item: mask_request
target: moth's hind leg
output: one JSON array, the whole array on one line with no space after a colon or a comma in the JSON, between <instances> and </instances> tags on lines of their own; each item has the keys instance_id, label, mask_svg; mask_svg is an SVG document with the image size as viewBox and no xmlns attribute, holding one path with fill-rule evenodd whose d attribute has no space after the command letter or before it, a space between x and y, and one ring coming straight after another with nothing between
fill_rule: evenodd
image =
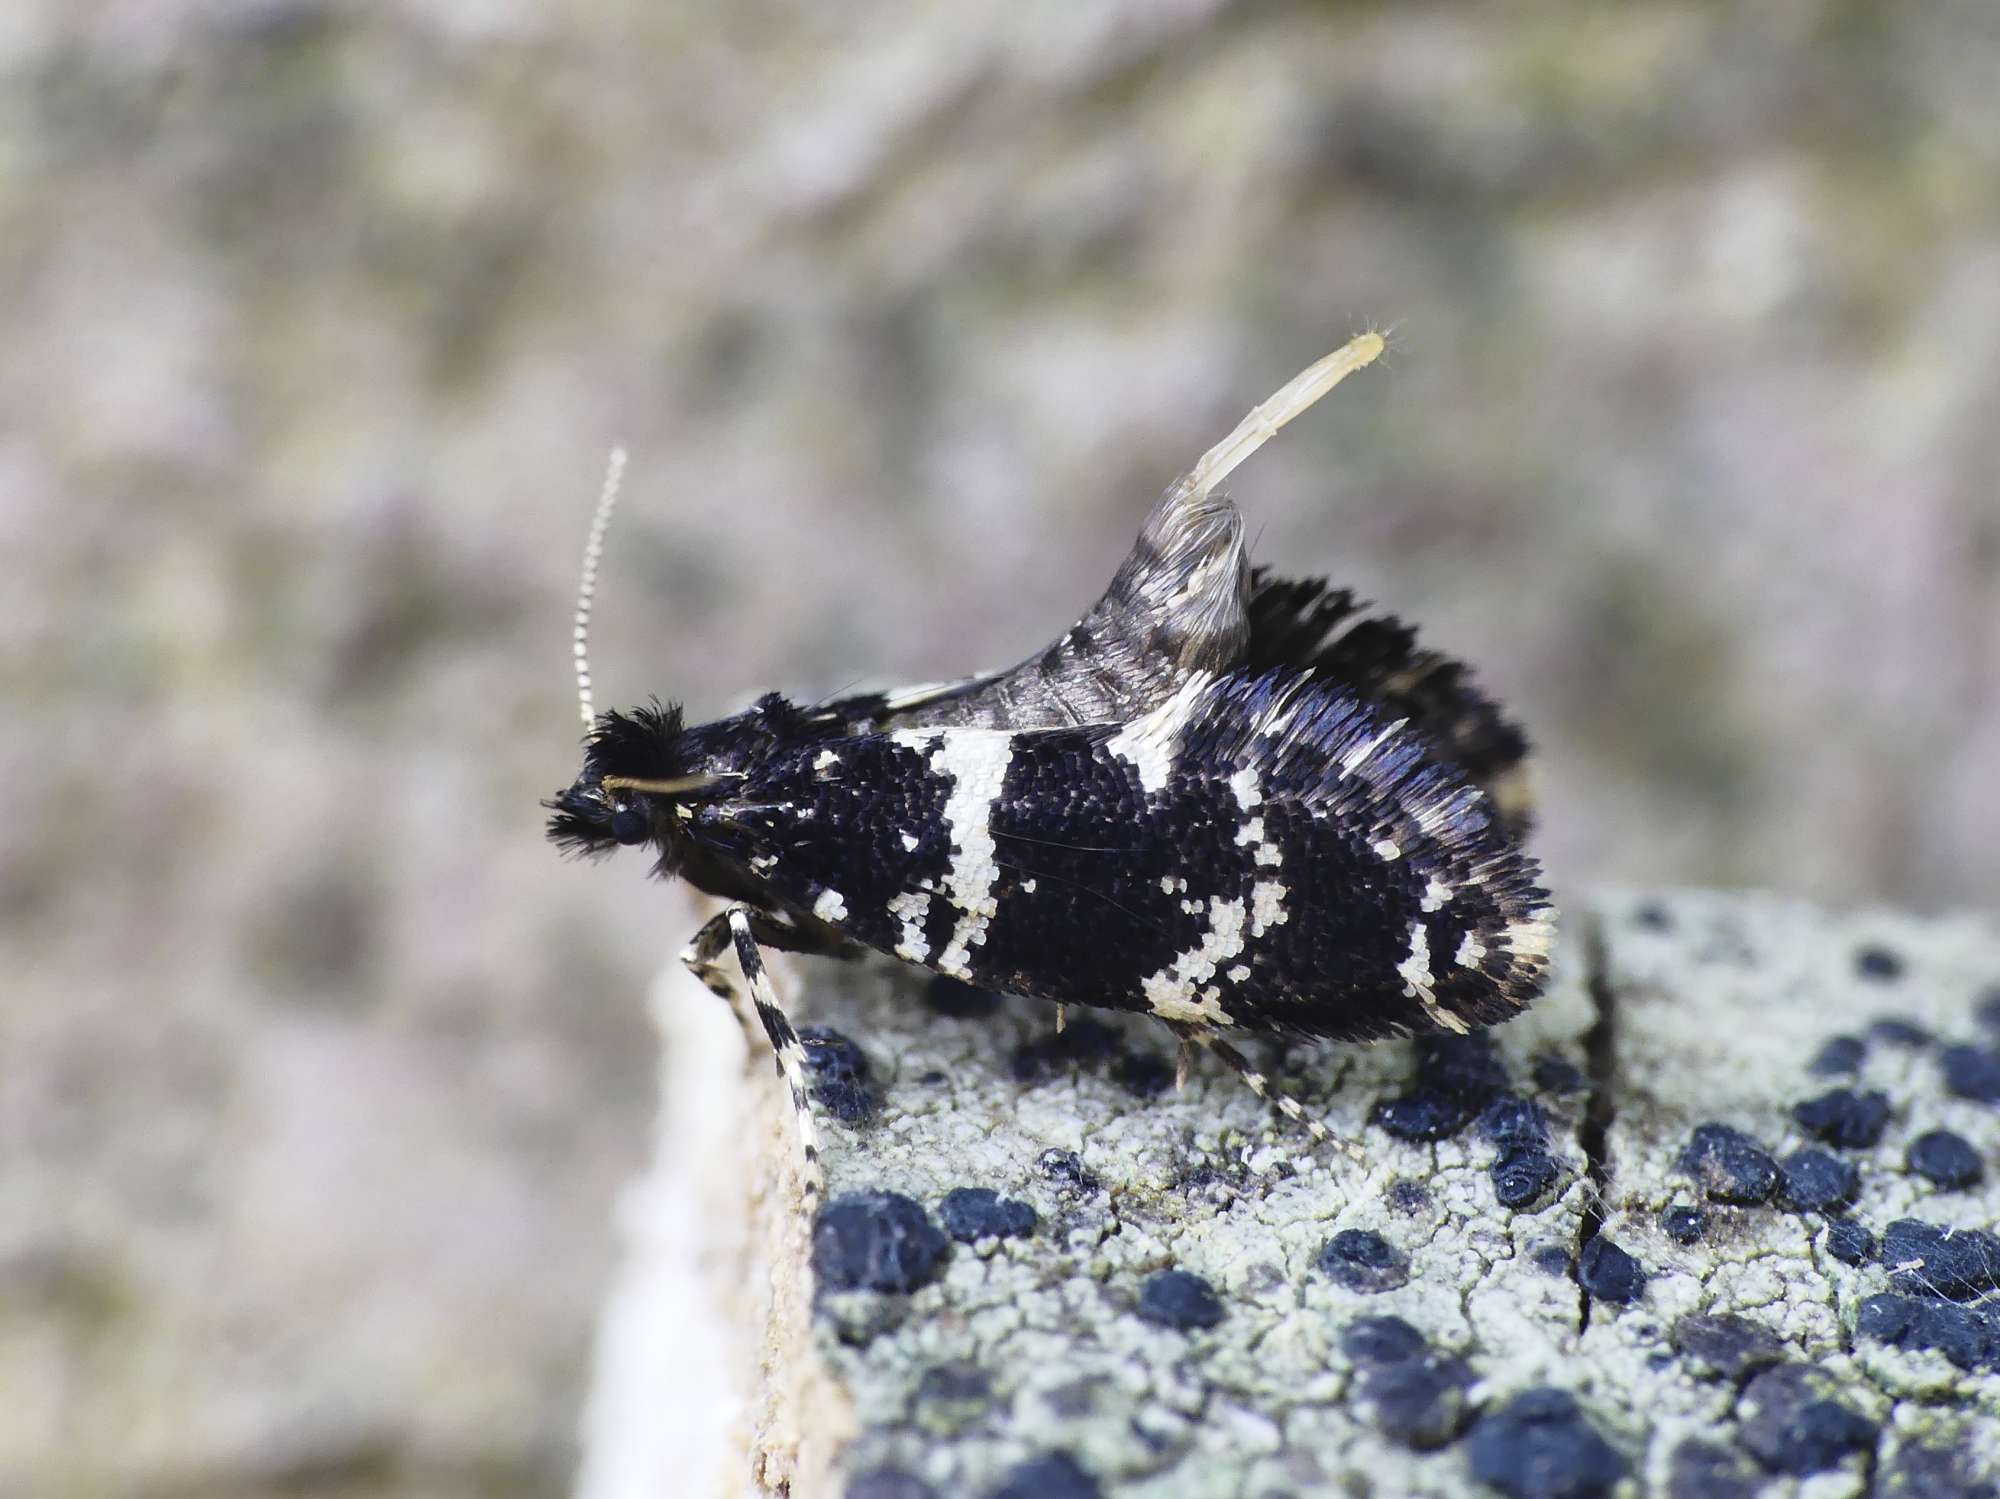
<instances>
[{"instance_id":1,"label":"moth's hind leg","mask_svg":"<svg viewBox=\"0 0 2000 1499\"><path fill-rule=\"evenodd\" d=\"M1175 1025L1171 1027L1183 1041L1201 1045L1230 1066L1257 1097L1274 1106L1289 1119L1305 1128L1317 1143L1335 1145L1354 1160L1365 1163L1367 1156L1356 1143L1336 1137L1294 1098L1273 1088L1267 1075L1214 1030L1203 1027Z\"/></svg>"},{"instance_id":2,"label":"moth's hind leg","mask_svg":"<svg viewBox=\"0 0 2000 1499\"><path fill-rule=\"evenodd\" d=\"M823 1186L817 1128L812 1115L804 1046L780 1004L764 964L758 939L775 926L750 908L734 905L703 925L682 953L682 960L706 986L729 1004L754 1047L750 1018L752 1012L771 1046L774 1064L791 1097L805 1161L804 1192L809 1198L821 1195ZM749 1008L720 962L723 951L732 945L749 994ZM785 946L782 935L772 946Z\"/></svg>"}]
</instances>

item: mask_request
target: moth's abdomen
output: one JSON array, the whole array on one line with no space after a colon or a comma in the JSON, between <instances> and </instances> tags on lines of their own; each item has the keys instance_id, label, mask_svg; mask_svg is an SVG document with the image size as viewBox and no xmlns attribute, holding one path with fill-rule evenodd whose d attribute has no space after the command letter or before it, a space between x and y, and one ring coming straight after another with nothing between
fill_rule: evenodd
<instances>
[{"instance_id":1,"label":"moth's abdomen","mask_svg":"<svg viewBox=\"0 0 2000 1499\"><path fill-rule=\"evenodd\" d=\"M1077 1004L1150 1012L1179 1023L1350 1039L1489 1024L1513 1014L1541 988L1551 919L1532 864L1493 818L1484 797L1419 739L1360 702L1297 675L1198 677L1166 706L1129 725L1017 732L939 728L835 741L823 753L840 759L792 768L777 798L792 805L770 875L790 903L835 920L853 938L930 968L1002 990Z\"/></svg>"}]
</instances>

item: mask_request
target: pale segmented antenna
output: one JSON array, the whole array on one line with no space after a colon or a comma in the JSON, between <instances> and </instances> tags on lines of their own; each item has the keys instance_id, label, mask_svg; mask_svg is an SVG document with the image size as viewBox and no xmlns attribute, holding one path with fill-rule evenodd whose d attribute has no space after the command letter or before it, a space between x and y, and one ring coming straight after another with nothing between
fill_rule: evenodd
<instances>
[{"instance_id":1,"label":"pale segmented antenna","mask_svg":"<svg viewBox=\"0 0 2000 1499\"><path fill-rule=\"evenodd\" d=\"M582 722L587 729L595 725L592 684L587 655L588 633L598 572L607 531L617 501L627 457L624 447L614 447L609 456L605 477L588 535L582 566L574 618L573 645L574 664Z\"/></svg>"},{"instance_id":2,"label":"pale segmented antenna","mask_svg":"<svg viewBox=\"0 0 2000 1499\"><path fill-rule=\"evenodd\" d=\"M1188 495L1205 495L1294 418L1308 409L1351 373L1375 361L1386 347L1381 335L1371 332L1359 335L1297 375L1271 397L1251 410L1228 436L1208 450L1176 487Z\"/></svg>"}]
</instances>

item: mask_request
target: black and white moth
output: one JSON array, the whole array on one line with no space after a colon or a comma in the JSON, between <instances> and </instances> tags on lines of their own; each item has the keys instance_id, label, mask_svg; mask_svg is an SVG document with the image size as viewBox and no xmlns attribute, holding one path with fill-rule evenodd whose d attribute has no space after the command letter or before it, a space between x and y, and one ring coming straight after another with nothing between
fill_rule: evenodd
<instances>
[{"instance_id":1,"label":"black and white moth","mask_svg":"<svg viewBox=\"0 0 2000 1499\"><path fill-rule=\"evenodd\" d=\"M1280 427L1383 349L1368 333L1299 374L1167 490L1101 600L1047 648L1007 671L805 705L771 693L737 716L690 726L673 705L594 715L585 650L591 596L620 463L617 456L590 534L577 613L576 666L586 732L582 773L549 803L548 836L564 849L596 855L621 844L650 846L658 876L678 876L730 904L694 936L682 960L750 1021L722 962L732 948L814 1154L801 1044L774 996L759 947L842 956L866 947L980 986L1055 1002L1149 1013L1228 1060L1252 1087L1324 1140L1328 1134L1229 1044L1229 1037L1284 1036L1346 1041L1484 1027L1516 1015L1544 986L1554 915L1521 840L1528 820L1523 738L1455 661L1417 646L1414 630L1323 581L1286 581L1248 563L1240 513L1217 485Z\"/></svg>"}]
</instances>

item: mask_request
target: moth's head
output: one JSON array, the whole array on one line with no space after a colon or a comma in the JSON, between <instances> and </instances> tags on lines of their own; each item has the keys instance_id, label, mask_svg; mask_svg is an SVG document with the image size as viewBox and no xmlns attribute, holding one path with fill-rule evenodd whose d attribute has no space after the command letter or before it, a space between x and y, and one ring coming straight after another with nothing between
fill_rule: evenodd
<instances>
[{"instance_id":1,"label":"moth's head","mask_svg":"<svg viewBox=\"0 0 2000 1499\"><path fill-rule=\"evenodd\" d=\"M688 741L679 707L654 703L648 707L601 715L585 740L583 765L574 783L543 804L551 813L546 835L567 852L596 856L622 845L657 843L664 848L678 821L677 810L702 799L724 778L695 768L697 755Z\"/></svg>"}]
</instances>

